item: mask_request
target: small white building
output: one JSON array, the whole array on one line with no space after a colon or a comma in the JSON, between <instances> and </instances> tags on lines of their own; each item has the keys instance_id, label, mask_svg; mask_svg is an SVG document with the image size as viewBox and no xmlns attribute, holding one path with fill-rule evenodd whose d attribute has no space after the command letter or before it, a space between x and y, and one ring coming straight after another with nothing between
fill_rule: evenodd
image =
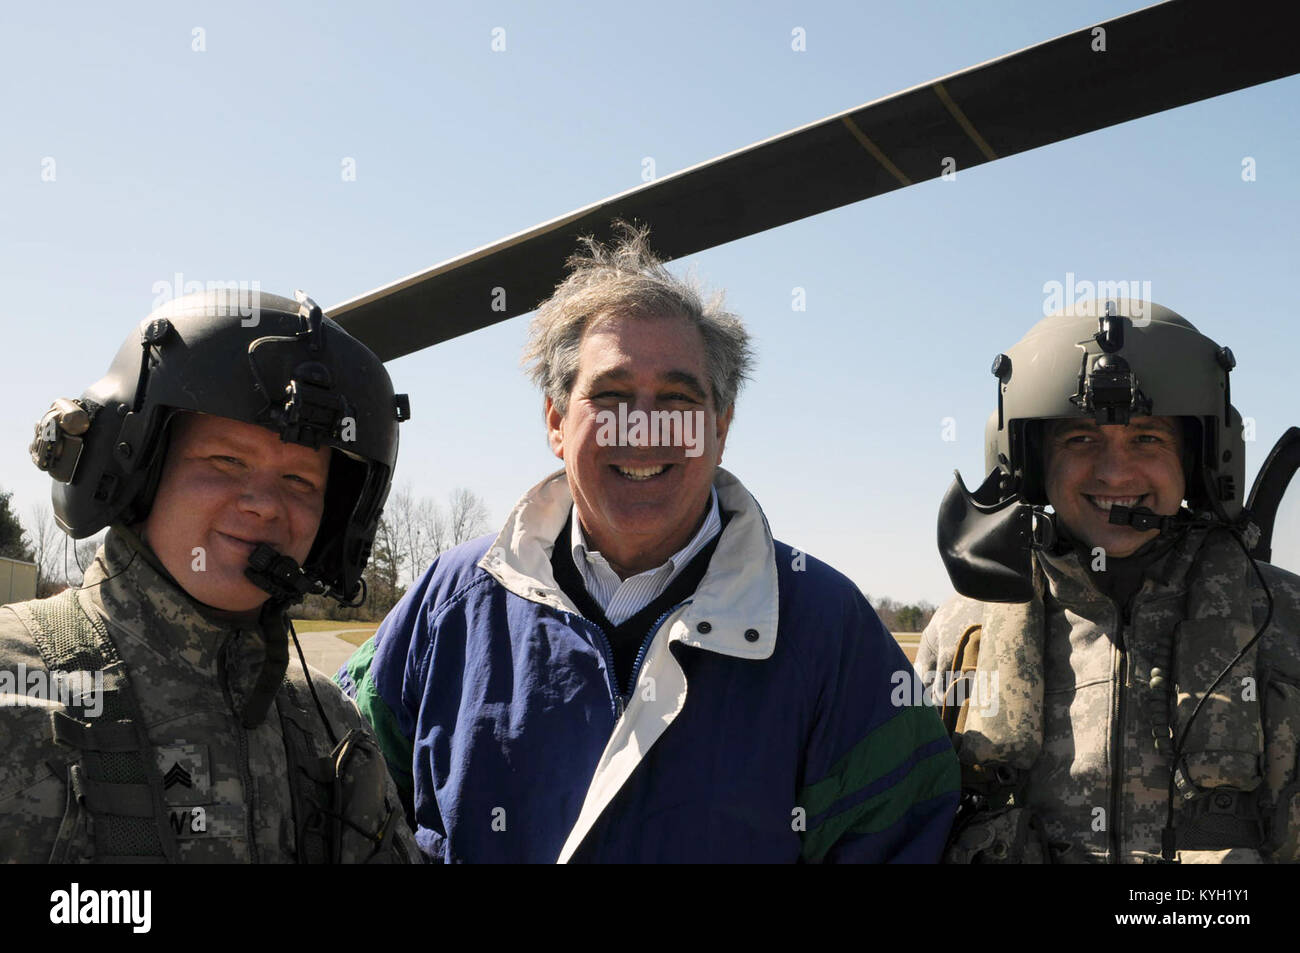
<instances>
[{"instance_id":1,"label":"small white building","mask_svg":"<svg viewBox=\"0 0 1300 953\"><path fill-rule=\"evenodd\" d=\"M30 600L36 598L37 578L37 569L34 562L28 562L0 556L0 604Z\"/></svg>"}]
</instances>

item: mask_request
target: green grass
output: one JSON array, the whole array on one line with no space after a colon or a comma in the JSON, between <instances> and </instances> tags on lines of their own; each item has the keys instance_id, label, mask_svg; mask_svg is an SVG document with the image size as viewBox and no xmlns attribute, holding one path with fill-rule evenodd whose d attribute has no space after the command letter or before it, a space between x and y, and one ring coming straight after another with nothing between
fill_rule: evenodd
<instances>
[{"instance_id":1,"label":"green grass","mask_svg":"<svg viewBox=\"0 0 1300 953\"><path fill-rule=\"evenodd\" d=\"M355 629L343 632L337 633L336 637L357 646L361 645L368 640L375 634L378 624L374 622L369 628L363 629Z\"/></svg>"},{"instance_id":2,"label":"green grass","mask_svg":"<svg viewBox=\"0 0 1300 953\"><path fill-rule=\"evenodd\" d=\"M368 623L354 623L332 620L315 620L293 619L292 622L296 631L300 632L310 632L342 629L358 625L364 625Z\"/></svg>"}]
</instances>

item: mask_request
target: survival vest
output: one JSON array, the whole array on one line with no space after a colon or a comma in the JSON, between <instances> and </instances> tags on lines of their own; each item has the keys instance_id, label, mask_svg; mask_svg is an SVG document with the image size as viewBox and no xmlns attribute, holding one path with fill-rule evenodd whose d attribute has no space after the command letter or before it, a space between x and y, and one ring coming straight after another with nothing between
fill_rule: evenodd
<instances>
[{"instance_id":1,"label":"survival vest","mask_svg":"<svg viewBox=\"0 0 1300 953\"><path fill-rule=\"evenodd\" d=\"M163 780L123 661L97 609L82 604L77 591L69 589L54 598L10 605L29 631L48 672L103 673L102 710L93 718L74 695L69 705L50 711L53 740L70 750L68 760L50 767L67 780L68 803L49 862L55 863L176 863L180 858L163 793ZM310 692L305 671L291 666L275 699L290 771L289 783L296 835L295 844L298 863L415 862L394 832L400 809L385 804L386 766L371 736L352 730L328 753L319 741L319 716L309 715Z\"/></svg>"},{"instance_id":2,"label":"survival vest","mask_svg":"<svg viewBox=\"0 0 1300 953\"><path fill-rule=\"evenodd\" d=\"M1249 561L1227 532L1193 526L1183 544L1171 556L1185 581L1185 612L1172 630L1158 634L1159 654L1151 670L1150 687L1155 695L1148 710L1155 749L1172 759L1176 739L1184 739L1174 778L1180 802L1174 814L1177 850L1263 849L1267 837L1260 759L1264 741L1258 696L1232 692L1240 673L1254 674L1257 644L1201 703L1212 682L1256 635ZM961 759L965 797L974 796L985 810L1023 803L1024 786L1043 746L1044 706L1045 577L1036 565L1034 598L1026 603L986 604L982 622L968 626L958 641L945 685L941 715ZM1002 685L997 706L972 705L983 685Z\"/></svg>"}]
</instances>

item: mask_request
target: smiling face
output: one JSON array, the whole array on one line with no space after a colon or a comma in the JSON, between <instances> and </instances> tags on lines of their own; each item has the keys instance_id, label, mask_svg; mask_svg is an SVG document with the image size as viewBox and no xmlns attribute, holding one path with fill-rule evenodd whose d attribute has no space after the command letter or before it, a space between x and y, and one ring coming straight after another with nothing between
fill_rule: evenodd
<instances>
[{"instance_id":1,"label":"smiling face","mask_svg":"<svg viewBox=\"0 0 1300 953\"><path fill-rule=\"evenodd\" d=\"M679 317L639 318L605 316L592 321L580 344L578 372L563 416L548 397L545 408L550 447L563 461L582 527L592 549L599 551L622 577L659 566L690 540L702 521L732 415L732 407L720 416L713 405L702 335L688 320ZM633 425L639 410L649 420L654 412L680 412L679 439L671 446L647 446L631 425L624 430L638 445L610 438L622 404Z\"/></svg>"},{"instance_id":2,"label":"smiling face","mask_svg":"<svg viewBox=\"0 0 1300 953\"><path fill-rule=\"evenodd\" d=\"M1046 494L1056 513L1072 535L1091 546L1102 547L1110 557L1127 557L1159 533L1156 529L1144 532L1108 523L1110 507L1114 504L1148 508L1158 515L1172 515L1178 511L1185 494L1181 431L1174 417L1136 417L1127 425L1099 425L1088 419L1051 422L1046 431Z\"/></svg>"},{"instance_id":3,"label":"smiling face","mask_svg":"<svg viewBox=\"0 0 1300 953\"><path fill-rule=\"evenodd\" d=\"M142 535L164 566L192 598L218 609L241 612L257 609L269 595L246 578L243 571L256 542L264 542L302 564L311 550L322 516L330 452L282 442L277 435L262 427L215 416L185 413L175 419L161 479L150 514L143 524Z\"/></svg>"}]
</instances>

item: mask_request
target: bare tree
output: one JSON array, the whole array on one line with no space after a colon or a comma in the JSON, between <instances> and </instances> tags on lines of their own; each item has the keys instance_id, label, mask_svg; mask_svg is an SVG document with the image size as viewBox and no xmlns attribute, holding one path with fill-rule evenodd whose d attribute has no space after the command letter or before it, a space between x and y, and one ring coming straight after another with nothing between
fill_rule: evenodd
<instances>
[{"instance_id":1,"label":"bare tree","mask_svg":"<svg viewBox=\"0 0 1300 953\"><path fill-rule=\"evenodd\" d=\"M391 494L385 509L384 518L389 527L392 543L402 557L407 581L412 582L422 573L434 556L445 547L446 526L441 513L433 502L427 499L416 499L407 486Z\"/></svg>"},{"instance_id":2,"label":"bare tree","mask_svg":"<svg viewBox=\"0 0 1300 953\"><path fill-rule=\"evenodd\" d=\"M406 558L399 548L393 529L385 517L380 517L368 566L365 571L368 591L368 605L381 616L393 607L405 591L405 586L401 585L402 565Z\"/></svg>"},{"instance_id":3,"label":"bare tree","mask_svg":"<svg viewBox=\"0 0 1300 953\"><path fill-rule=\"evenodd\" d=\"M49 504L34 504L30 510L30 520L27 535L32 548L37 569L37 596L43 598L62 590L67 585L63 580L61 561L66 534L58 527Z\"/></svg>"},{"instance_id":4,"label":"bare tree","mask_svg":"<svg viewBox=\"0 0 1300 953\"><path fill-rule=\"evenodd\" d=\"M388 541L394 554L400 555L404 569L403 579L412 583L439 553L485 533L489 529L487 506L480 496L465 488L458 488L451 493L445 510L428 498L416 498L407 485L390 494L383 517L388 529Z\"/></svg>"},{"instance_id":5,"label":"bare tree","mask_svg":"<svg viewBox=\"0 0 1300 953\"><path fill-rule=\"evenodd\" d=\"M867 595L868 600L887 629L892 632L910 633L924 630L937 610L936 606L924 600L914 604L904 604L886 596L876 599Z\"/></svg>"},{"instance_id":6,"label":"bare tree","mask_svg":"<svg viewBox=\"0 0 1300 953\"><path fill-rule=\"evenodd\" d=\"M96 553L106 537L108 531L104 530L91 537L75 541L64 533L64 545L58 555L60 561L58 565L62 575L63 582L69 587L78 587L82 585L85 572L91 567Z\"/></svg>"},{"instance_id":7,"label":"bare tree","mask_svg":"<svg viewBox=\"0 0 1300 953\"><path fill-rule=\"evenodd\" d=\"M414 521L414 509L416 504L408 487L403 487L390 493L381 516L381 529L386 529L387 540L397 551L408 568L416 556L418 549L418 529ZM371 560L376 559L373 546Z\"/></svg>"},{"instance_id":8,"label":"bare tree","mask_svg":"<svg viewBox=\"0 0 1300 953\"><path fill-rule=\"evenodd\" d=\"M423 498L416 500L408 486L395 491L389 498L383 516L389 530L390 541L395 551L400 554L403 567L403 579L413 583L442 548L446 534L445 523L441 513L432 501Z\"/></svg>"},{"instance_id":9,"label":"bare tree","mask_svg":"<svg viewBox=\"0 0 1300 953\"><path fill-rule=\"evenodd\" d=\"M433 500L421 499L419 515L423 543L421 565L417 571L422 572L431 560L452 545L449 541L449 525L446 516Z\"/></svg>"},{"instance_id":10,"label":"bare tree","mask_svg":"<svg viewBox=\"0 0 1300 953\"><path fill-rule=\"evenodd\" d=\"M448 526L449 546L455 546L488 532L488 511L485 502L478 496L466 488L457 488L451 493L447 522Z\"/></svg>"},{"instance_id":11,"label":"bare tree","mask_svg":"<svg viewBox=\"0 0 1300 953\"><path fill-rule=\"evenodd\" d=\"M305 618L382 618L420 576L439 553L484 533L489 529L487 506L481 498L468 489L458 488L450 496L446 511L429 498L416 498L408 484L391 491L378 525L368 564L364 572L368 593L366 605L361 610L346 610L309 596L300 610Z\"/></svg>"},{"instance_id":12,"label":"bare tree","mask_svg":"<svg viewBox=\"0 0 1300 953\"><path fill-rule=\"evenodd\" d=\"M37 597L52 595L66 588L80 586L85 572L89 569L96 553L107 534L107 529L87 539L74 540L58 526L49 504L36 504L30 510L30 528L26 532L37 568Z\"/></svg>"}]
</instances>

